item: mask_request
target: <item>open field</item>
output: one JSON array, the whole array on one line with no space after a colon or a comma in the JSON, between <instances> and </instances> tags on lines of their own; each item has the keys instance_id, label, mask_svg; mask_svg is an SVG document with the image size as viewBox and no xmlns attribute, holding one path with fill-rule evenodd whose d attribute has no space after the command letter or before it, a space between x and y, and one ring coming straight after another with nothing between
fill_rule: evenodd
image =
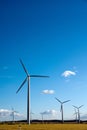
<instances>
[{"instance_id":1,"label":"open field","mask_svg":"<svg viewBox=\"0 0 87 130\"><path fill-rule=\"evenodd\" d=\"M0 125L0 130L87 130L87 124L31 124L30 126L25 124L19 124L21 125L17 124L12 125L2 124L4 125Z\"/></svg>"}]
</instances>

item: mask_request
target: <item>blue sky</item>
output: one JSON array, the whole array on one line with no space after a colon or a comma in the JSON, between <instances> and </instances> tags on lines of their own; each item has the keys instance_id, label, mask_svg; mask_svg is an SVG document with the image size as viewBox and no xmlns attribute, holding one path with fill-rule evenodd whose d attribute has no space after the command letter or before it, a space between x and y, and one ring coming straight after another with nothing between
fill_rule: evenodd
<instances>
[{"instance_id":1,"label":"blue sky","mask_svg":"<svg viewBox=\"0 0 87 130\"><path fill-rule=\"evenodd\" d=\"M87 1L85 0L43 0L45 1L39 0L17 0L13 1L9 0L1 0L0 3L0 63L0 109L4 109L8 110L12 107L20 113L26 117L26 105L27 87L27 83L17 95L16 92L18 88L24 79L26 75L20 63L19 58L22 59L30 75L31 74L36 74L47 75L51 78L39 79L40 78L35 79L31 79L31 109L34 114L32 115L34 119L37 118L41 118L40 113L45 112L43 113L48 113L48 109L52 114L53 110L58 111L58 115L50 118L55 118L60 119L60 104L55 100L55 96L56 97L63 101L69 99L72 101L64 105L64 118L69 119L74 118L73 116L74 110L72 105L81 106L83 103L84 107L80 109L83 116L87 114L86 92L87 90L87 75L86 71L87 65L87 57L86 59L87 53ZM49 116L45 114L45 118L49 118ZM68 74L66 77L66 72ZM49 93L51 89L51 94Z\"/></svg>"}]
</instances>

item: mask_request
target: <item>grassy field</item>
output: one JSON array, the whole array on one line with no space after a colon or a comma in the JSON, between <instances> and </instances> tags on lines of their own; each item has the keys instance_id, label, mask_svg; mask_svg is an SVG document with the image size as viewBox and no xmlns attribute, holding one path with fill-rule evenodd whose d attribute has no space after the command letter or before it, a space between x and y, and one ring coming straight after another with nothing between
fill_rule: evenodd
<instances>
[{"instance_id":1,"label":"grassy field","mask_svg":"<svg viewBox=\"0 0 87 130\"><path fill-rule=\"evenodd\" d=\"M21 125L10 125L2 124L4 125L0 125L0 130L87 130L87 124L31 124L30 126L28 125L22 124L24 125L19 124Z\"/></svg>"}]
</instances>

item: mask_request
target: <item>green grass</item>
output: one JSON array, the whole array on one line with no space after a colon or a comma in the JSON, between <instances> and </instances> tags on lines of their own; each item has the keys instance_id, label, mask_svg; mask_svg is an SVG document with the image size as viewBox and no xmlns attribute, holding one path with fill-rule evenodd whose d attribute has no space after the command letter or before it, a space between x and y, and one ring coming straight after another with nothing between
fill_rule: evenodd
<instances>
[{"instance_id":1,"label":"green grass","mask_svg":"<svg viewBox=\"0 0 87 130\"><path fill-rule=\"evenodd\" d=\"M12 125L2 124L4 125L0 125L0 130L87 130L87 124L30 124L32 125L20 124L21 125L17 124Z\"/></svg>"}]
</instances>

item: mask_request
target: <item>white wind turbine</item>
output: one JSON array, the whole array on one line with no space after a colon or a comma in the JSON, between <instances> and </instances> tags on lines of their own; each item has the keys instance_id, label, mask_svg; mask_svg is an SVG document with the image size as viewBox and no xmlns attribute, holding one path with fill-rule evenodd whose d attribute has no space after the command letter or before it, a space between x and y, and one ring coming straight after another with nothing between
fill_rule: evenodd
<instances>
[{"instance_id":1,"label":"white wind turbine","mask_svg":"<svg viewBox=\"0 0 87 130\"><path fill-rule=\"evenodd\" d=\"M25 79L19 88L16 93L18 93L25 83L27 82L28 86L28 87L27 90L28 88L27 93L27 123L30 124L30 78L37 78L35 77L44 78L48 78L49 76L35 75L30 75L26 69L21 59L20 58L20 62L26 74L26 78Z\"/></svg>"},{"instance_id":2,"label":"white wind turbine","mask_svg":"<svg viewBox=\"0 0 87 130\"><path fill-rule=\"evenodd\" d=\"M34 114L31 110L30 115L30 119L32 123L32 115Z\"/></svg>"},{"instance_id":3,"label":"white wind turbine","mask_svg":"<svg viewBox=\"0 0 87 130\"><path fill-rule=\"evenodd\" d=\"M78 112L76 111L76 107L74 110L75 111L74 115L77 117L75 119L77 123L78 116L77 118L78 115Z\"/></svg>"},{"instance_id":4,"label":"white wind turbine","mask_svg":"<svg viewBox=\"0 0 87 130\"><path fill-rule=\"evenodd\" d=\"M80 113L79 109L85 105L82 105L78 107L73 105L73 107L77 109L78 113L78 123L80 123Z\"/></svg>"},{"instance_id":5,"label":"white wind turbine","mask_svg":"<svg viewBox=\"0 0 87 130\"><path fill-rule=\"evenodd\" d=\"M40 113L41 114L42 122L43 124L44 122L44 118L43 120L44 113Z\"/></svg>"},{"instance_id":6,"label":"white wind turbine","mask_svg":"<svg viewBox=\"0 0 87 130\"><path fill-rule=\"evenodd\" d=\"M13 109L15 108L12 108L11 117L12 115L12 120L14 123L14 119L15 113L19 113Z\"/></svg>"},{"instance_id":7,"label":"white wind turbine","mask_svg":"<svg viewBox=\"0 0 87 130\"><path fill-rule=\"evenodd\" d=\"M64 123L63 114L63 104L69 102L71 100L67 100L63 102L61 102L58 98L54 98L61 104L60 112L61 111L62 123Z\"/></svg>"}]
</instances>

